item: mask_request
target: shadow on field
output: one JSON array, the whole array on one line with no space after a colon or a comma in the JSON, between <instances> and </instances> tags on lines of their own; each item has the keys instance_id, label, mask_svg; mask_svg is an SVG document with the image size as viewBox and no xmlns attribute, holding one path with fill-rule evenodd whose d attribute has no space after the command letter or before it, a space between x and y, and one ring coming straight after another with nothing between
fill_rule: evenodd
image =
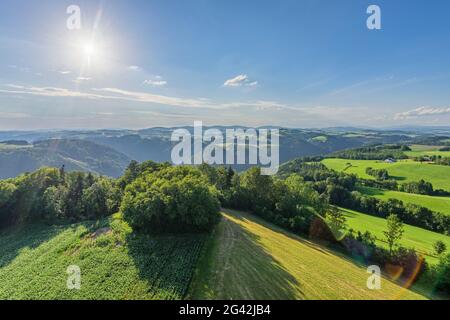
<instances>
[{"instance_id":1,"label":"shadow on field","mask_svg":"<svg viewBox=\"0 0 450 320\"><path fill-rule=\"evenodd\" d=\"M22 249L35 249L45 242L56 236L62 229L62 227L50 226L43 224L30 224L32 225L17 226L0 231L0 268L6 267L8 265L17 257Z\"/></svg>"},{"instance_id":2,"label":"shadow on field","mask_svg":"<svg viewBox=\"0 0 450 320\"><path fill-rule=\"evenodd\" d=\"M248 254L242 257L241 265L243 269L247 267L247 273L250 273L252 280L257 283L255 292L253 292L253 297L249 298L254 299L294 299L296 300L306 298L297 279L286 270L279 261L270 254L263 245L261 237L245 230L242 233L242 237L247 239L242 244L247 245ZM258 285L264 286L260 292ZM250 283L250 288L254 287Z\"/></svg>"},{"instance_id":3,"label":"shadow on field","mask_svg":"<svg viewBox=\"0 0 450 320\"><path fill-rule=\"evenodd\" d=\"M202 234L168 235L149 235L133 233L127 236L126 243L129 254L138 270L140 278L147 282L149 290L148 293L150 299L165 300L182 299L185 297L195 269L206 235Z\"/></svg>"},{"instance_id":4,"label":"shadow on field","mask_svg":"<svg viewBox=\"0 0 450 320\"><path fill-rule=\"evenodd\" d=\"M202 257L203 262L200 262L200 267L194 282L192 297L194 299L252 300L299 299L304 298L300 283L266 249L262 242L262 238L234 221L224 217L214 232L212 237L213 241ZM248 216L237 214L229 214L234 218L243 222L247 220L251 221Z\"/></svg>"},{"instance_id":5,"label":"shadow on field","mask_svg":"<svg viewBox=\"0 0 450 320\"><path fill-rule=\"evenodd\" d=\"M237 219L241 221L248 221L259 224L269 229L274 232L281 234L284 236L299 242L321 253L328 255L330 254L329 250L325 248L325 246L321 247L322 244L318 243L308 240L304 237L299 236L259 217L255 215L244 212L234 210L230 209L222 209L222 211L233 216L233 218Z\"/></svg>"}]
</instances>

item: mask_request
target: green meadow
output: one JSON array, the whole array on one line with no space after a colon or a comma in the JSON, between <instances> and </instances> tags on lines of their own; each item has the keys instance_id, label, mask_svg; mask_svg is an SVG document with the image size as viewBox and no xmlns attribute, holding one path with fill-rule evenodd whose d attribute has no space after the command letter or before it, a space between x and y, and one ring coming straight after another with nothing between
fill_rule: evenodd
<instances>
[{"instance_id":1,"label":"green meadow","mask_svg":"<svg viewBox=\"0 0 450 320\"><path fill-rule=\"evenodd\" d=\"M409 157L431 156L435 156L433 155L439 156L439 155L443 157L450 157L450 151L439 151L439 149L443 147L441 146L437 146L417 145L410 145L411 151L408 151L404 153Z\"/></svg>"},{"instance_id":2,"label":"green meadow","mask_svg":"<svg viewBox=\"0 0 450 320\"><path fill-rule=\"evenodd\" d=\"M371 160L355 160L330 158L322 160L322 163L331 169L351 174L352 173L362 178L369 179L375 179L366 173L366 168L371 167L375 169L387 169L390 175L400 183L407 182L418 181L422 179L432 183L434 188L450 191L450 166L443 166L425 163L421 163L410 160L401 160L395 163L387 163L383 161Z\"/></svg>"},{"instance_id":3,"label":"green meadow","mask_svg":"<svg viewBox=\"0 0 450 320\"><path fill-rule=\"evenodd\" d=\"M401 245L408 248L415 248L418 253L422 254L429 263L437 263L438 259L435 254L433 249L433 245L436 241L441 240L450 248L450 237L442 234L437 233L420 228L408 225L404 225L404 234L401 241ZM385 237L383 232L386 230L387 224L386 219L381 218L346 209L341 209L347 219L348 226L356 231L360 231L363 232L368 231L377 237L377 244L387 248Z\"/></svg>"},{"instance_id":4,"label":"green meadow","mask_svg":"<svg viewBox=\"0 0 450 320\"><path fill-rule=\"evenodd\" d=\"M358 190L362 193L382 200L395 199L401 200L405 203L409 203L425 207L437 212L439 212L450 215L450 197L439 197L423 195L394 191L365 187L359 187Z\"/></svg>"}]
</instances>

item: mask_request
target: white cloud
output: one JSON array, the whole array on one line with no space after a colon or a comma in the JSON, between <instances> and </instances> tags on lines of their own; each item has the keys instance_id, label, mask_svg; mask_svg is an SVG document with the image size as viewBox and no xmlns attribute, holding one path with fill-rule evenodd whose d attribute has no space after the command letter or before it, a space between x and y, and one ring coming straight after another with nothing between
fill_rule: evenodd
<instances>
[{"instance_id":1,"label":"white cloud","mask_svg":"<svg viewBox=\"0 0 450 320\"><path fill-rule=\"evenodd\" d=\"M424 106L415 109L400 113L395 114L394 117L395 120L402 120L421 117L427 116L440 115L450 114L450 107L448 108L437 108L428 106Z\"/></svg>"},{"instance_id":2,"label":"white cloud","mask_svg":"<svg viewBox=\"0 0 450 320\"><path fill-rule=\"evenodd\" d=\"M225 87L240 87L245 86L250 87L254 87L258 85L258 82L256 81L251 81L248 77L247 75L242 74L230 79L226 80L224 84Z\"/></svg>"},{"instance_id":3,"label":"white cloud","mask_svg":"<svg viewBox=\"0 0 450 320\"><path fill-rule=\"evenodd\" d=\"M78 76L80 77L77 77L74 81L74 82L79 83L89 81L93 79L89 77Z\"/></svg>"},{"instance_id":4,"label":"white cloud","mask_svg":"<svg viewBox=\"0 0 450 320\"><path fill-rule=\"evenodd\" d=\"M128 70L135 71L140 71L141 69L141 67L135 65L131 65L127 67Z\"/></svg>"},{"instance_id":5,"label":"white cloud","mask_svg":"<svg viewBox=\"0 0 450 320\"><path fill-rule=\"evenodd\" d=\"M148 85L154 87L162 87L167 85L167 81L163 80L155 80L149 79L144 81L143 84ZM162 79L159 77L157 77L157 79Z\"/></svg>"},{"instance_id":6,"label":"white cloud","mask_svg":"<svg viewBox=\"0 0 450 320\"><path fill-rule=\"evenodd\" d=\"M71 74L72 72L68 70L62 70L57 72L63 75Z\"/></svg>"}]
</instances>

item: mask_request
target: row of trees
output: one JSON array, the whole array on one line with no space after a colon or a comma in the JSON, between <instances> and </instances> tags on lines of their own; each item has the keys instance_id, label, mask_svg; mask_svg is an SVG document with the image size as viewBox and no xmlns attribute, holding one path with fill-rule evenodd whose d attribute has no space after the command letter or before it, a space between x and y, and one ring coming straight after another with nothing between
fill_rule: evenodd
<instances>
[{"instance_id":1,"label":"row of trees","mask_svg":"<svg viewBox=\"0 0 450 320\"><path fill-rule=\"evenodd\" d=\"M35 172L22 175L16 178L0 181L0 226L39 220L55 221L60 220L77 221L105 216L117 211L121 200L114 180L89 173L74 172L66 173L64 169L48 168L42 168Z\"/></svg>"},{"instance_id":2,"label":"row of trees","mask_svg":"<svg viewBox=\"0 0 450 320\"><path fill-rule=\"evenodd\" d=\"M363 147L340 151L335 152L330 155L330 157L337 158L356 160L384 160L389 158L398 159L406 159L408 158L404 151L408 151L412 150L407 146L405 145L377 145L371 146Z\"/></svg>"},{"instance_id":3,"label":"row of trees","mask_svg":"<svg viewBox=\"0 0 450 320\"><path fill-rule=\"evenodd\" d=\"M432 184L421 179L420 181L416 182L409 182L401 184L398 188L399 191L409 193L425 195L433 195L434 193L434 189Z\"/></svg>"},{"instance_id":4,"label":"row of trees","mask_svg":"<svg viewBox=\"0 0 450 320\"><path fill-rule=\"evenodd\" d=\"M433 164L440 165L450 166L450 157L446 157L439 155L434 155L430 156L425 156L415 157L414 160L418 162L432 162ZM446 149L450 147L446 147L439 150L442 151L450 151Z\"/></svg>"},{"instance_id":5,"label":"row of trees","mask_svg":"<svg viewBox=\"0 0 450 320\"><path fill-rule=\"evenodd\" d=\"M280 179L262 175L259 168L253 167L245 172L241 175L234 174L231 179L231 183L224 188L217 187L221 194L222 204L226 207L249 211L273 223L297 233L306 234L308 233L313 220L325 216L329 208L327 200L312 188L310 184L305 182L302 177L296 174L291 175L285 179ZM202 170L207 173L210 178L214 179L210 172L215 169L204 165ZM227 177L231 176L228 172Z\"/></svg>"},{"instance_id":6,"label":"row of trees","mask_svg":"<svg viewBox=\"0 0 450 320\"><path fill-rule=\"evenodd\" d=\"M390 178L388 171L385 169L373 169L372 167L368 167L367 169L366 167L366 173L374 177L378 180L389 180Z\"/></svg>"}]
</instances>

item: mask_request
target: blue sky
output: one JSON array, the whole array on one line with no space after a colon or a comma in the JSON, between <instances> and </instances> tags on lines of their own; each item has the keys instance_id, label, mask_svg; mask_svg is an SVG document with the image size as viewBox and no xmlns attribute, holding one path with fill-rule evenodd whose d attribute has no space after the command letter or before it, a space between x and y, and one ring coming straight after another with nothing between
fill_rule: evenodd
<instances>
[{"instance_id":1,"label":"blue sky","mask_svg":"<svg viewBox=\"0 0 450 320\"><path fill-rule=\"evenodd\" d=\"M195 119L209 125L219 124L256 126L275 125L294 127L363 126L450 125L450 24L450 2L443 0L426 1L340 0L289 0L271 1L252 0L94 1L50 1L2 0L0 4L0 130L64 128L140 128L156 126L192 125ZM370 30L366 28L367 6L375 4L381 8L382 30ZM67 30L67 7L73 4L80 6L82 30Z\"/></svg>"}]
</instances>

